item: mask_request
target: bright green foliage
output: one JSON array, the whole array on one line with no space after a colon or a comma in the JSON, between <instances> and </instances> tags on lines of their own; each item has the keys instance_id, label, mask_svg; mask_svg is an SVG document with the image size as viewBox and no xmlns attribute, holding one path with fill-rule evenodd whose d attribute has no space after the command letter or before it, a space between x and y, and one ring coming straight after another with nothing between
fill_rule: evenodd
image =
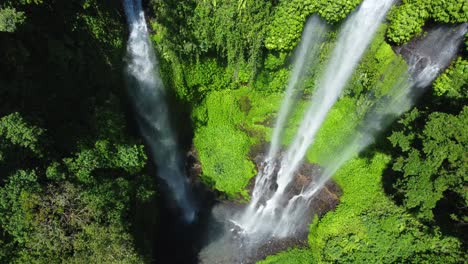
<instances>
[{"instance_id":1,"label":"bright green foliage","mask_svg":"<svg viewBox=\"0 0 468 264\"><path fill-rule=\"evenodd\" d=\"M425 23L429 19L433 19L436 21L447 23L455 23L468 22L468 6L464 1L454 0L403 0L401 5L392 9L389 15L390 25L387 34L388 38L393 42L397 44L402 44L408 41L416 35L420 34Z\"/></svg>"},{"instance_id":2,"label":"bright green foliage","mask_svg":"<svg viewBox=\"0 0 468 264\"><path fill-rule=\"evenodd\" d=\"M458 0L435 0L430 2L429 8L433 18L438 22L451 23L455 23L468 22L468 6L466 2Z\"/></svg>"},{"instance_id":3,"label":"bright green foliage","mask_svg":"<svg viewBox=\"0 0 468 264\"><path fill-rule=\"evenodd\" d=\"M227 194L231 197L236 197L240 193L245 199L247 196L246 187L250 179L255 175L254 166L249 156L250 149L253 145L263 142L268 138L271 131L273 113L277 111L282 94L267 94L258 92L246 87L241 89L230 91L218 91L209 93L201 105L194 109L193 116L196 127L194 141L195 146L198 150L203 169L202 177L204 181L212 185L217 189Z\"/></svg>"},{"instance_id":4,"label":"bright green foliage","mask_svg":"<svg viewBox=\"0 0 468 264\"><path fill-rule=\"evenodd\" d=\"M304 1L302 0L281 0L277 7L274 10L272 22L269 24L267 34L265 40L265 47L270 50L289 51L293 49L296 46L300 39L301 33L307 17L314 13L318 13L322 18L331 23L335 23L340 21L346 17L362 0L348 0L344 1L322 0L317 1L309 0Z\"/></svg>"},{"instance_id":5,"label":"bright green foliage","mask_svg":"<svg viewBox=\"0 0 468 264\"><path fill-rule=\"evenodd\" d=\"M20 146L30 150L37 155L42 155L41 150L40 141L41 137L44 133L44 130L36 126L29 124L24 120L18 112L0 118L0 139L3 139L0 142L0 151L5 145L5 140L11 144Z\"/></svg>"},{"instance_id":6,"label":"bright green foliage","mask_svg":"<svg viewBox=\"0 0 468 264\"><path fill-rule=\"evenodd\" d=\"M313 13L316 9L317 2L311 1L294 0L290 1L286 1L282 0L275 9L273 15L273 20L269 26L265 40L265 48L272 50L276 50L287 51L291 50L296 46L300 39L300 35L306 20L306 17Z\"/></svg>"},{"instance_id":7,"label":"bright green foliage","mask_svg":"<svg viewBox=\"0 0 468 264\"><path fill-rule=\"evenodd\" d=\"M24 12L20 12L13 8L5 7L4 8L0 8L0 32L13 32L16 30L17 26L23 24L25 20L25 17Z\"/></svg>"},{"instance_id":8,"label":"bright green foliage","mask_svg":"<svg viewBox=\"0 0 468 264\"><path fill-rule=\"evenodd\" d=\"M385 33L388 25L383 24L377 32L372 42L360 62L350 82L344 92L345 95L350 95L357 98L367 97L366 100L371 101L386 95L399 81L403 77L404 79L407 69L407 65L403 58L395 53L390 45L385 40Z\"/></svg>"},{"instance_id":9,"label":"bright green foliage","mask_svg":"<svg viewBox=\"0 0 468 264\"><path fill-rule=\"evenodd\" d=\"M468 107L465 106L458 116L436 112L429 115L423 130L419 131L414 128L413 120L416 112L408 116L404 122L408 124L400 131L395 131L389 139L393 145L400 148L403 154L397 158L393 166L394 170L403 174L396 184L398 192L404 195L403 200L405 207L415 212L418 217L426 221L433 221L433 210L437 204L444 196L445 192L453 192L458 194L466 207L468 196L466 190L466 178L468 171L466 151L468 147Z\"/></svg>"},{"instance_id":10,"label":"bright green foliage","mask_svg":"<svg viewBox=\"0 0 468 264\"><path fill-rule=\"evenodd\" d=\"M314 259L320 263L421 263L430 261L437 263L458 263L463 260L463 254L459 243L455 238L443 237L437 229L431 233L428 229L401 208L395 205L384 193L382 189L381 174L391 158L382 154L377 154L370 160L363 158L354 159L349 162L335 175L335 179L342 188L344 193L336 210L327 214L319 221L314 221L309 236L309 241Z\"/></svg>"},{"instance_id":11,"label":"bright green foliage","mask_svg":"<svg viewBox=\"0 0 468 264\"><path fill-rule=\"evenodd\" d=\"M290 72L287 68L283 68L273 72L263 71L257 76L255 84L255 89L262 91L273 92L281 92L285 90L289 77Z\"/></svg>"},{"instance_id":12,"label":"bright green foliage","mask_svg":"<svg viewBox=\"0 0 468 264\"><path fill-rule=\"evenodd\" d=\"M275 255L269 256L264 260L257 262L257 264L310 264L314 263L314 262L312 258L312 252L308 249L298 249L294 248L283 252L281 252Z\"/></svg>"},{"instance_id":13,"label":"bright green foliage","mask_svg":"<svg viewBox=\"0 0 468 264\"><path fill-rule=\"evenodd\" d=\"M335 105L329 113L325 121L319 131L312 147L308 152L307 156L308 160L322 164L333 160L336 156L337 151L339 151L341 146L346 143L348 138L352 135L360 119L358 113L355 111L356 107L356 100L348 97L345 97L335 104ZM336 131L340 131L340 133L336 133Z\"/></svg>"},{"instance_id":14,"label":"bright green foliage","mask_svg":"<svg viewBox=\"0 0 468 264\"><path fill-rule=\"evenodd\" d=\"M238 194L247 197L245 189L250 178L254 176L254 165L247 158L251 142L248 136L235 126L240 123L245 114L241 112L240 108L232 94L226 91L210 93L205 100L203 108L197 111L204 111L202 122L207 125L197 128L194 143L199 153L201 163L203 164L203 177L208 183L212 183L216 189L224 192L232 197Z\"/></svg>"},{"instance_id":15,"label":"bright green foliage","mask_svg":"<svg viewBox=\"0 0 468 264\"><path fill-rule=\"evenodd\" d=\"M254 167L251 161L246 158L250 147L249 141L249 137L243 133L227 126L218 126L214 128L201 128L198 132L194 140L196 146L200 154L200 161L204 164L203 169L203 178L209 177L208 181L214 181L214 188L224 192L231 197L235 197L241 189L240 194L244 197L248 197L245 189L249 179L254 176ZM206 142L202 140L206 138L211 138L211 140Z\"/></svg>"},{"instance_id":16,"label":"bright green foliage","mask_svg":"<svg viewBox=\"0 0 468 264\"><path fill-rule=\"evenodd\" d=\"M343 0L339 1L329 0L322 0L317 7L319 15L329 22L334 23L338 22L345 18L352 11L363 1L361 0Z\"/></svg>"},{"instance_id":17,"label":"bright green foliage","mask_svg":"<svg viewBox=\"0 0 468 264\"><path fill-rule=\"evenodd\" d=\"M408 41L414 36L422 32L422 27L429 16L426 5L415 1L405 1L402 5L393 8L390 12L388 18L390 22L389 28L387 34L388 38L393 42L399 44L404 43Z\"/></svg>"},{"instance_id":18,"label":"bright green foliage","mask_svg":"<svg viewBox=\"0 0 468 264\"><path fill-rule=\"evenodd\" d=\"M446 71L437 78L433 85L435 95L440 96L446 96L452 98L468 98L468 61L460 57L455 61L452 64Z\"/></svg>"}]
</instances>

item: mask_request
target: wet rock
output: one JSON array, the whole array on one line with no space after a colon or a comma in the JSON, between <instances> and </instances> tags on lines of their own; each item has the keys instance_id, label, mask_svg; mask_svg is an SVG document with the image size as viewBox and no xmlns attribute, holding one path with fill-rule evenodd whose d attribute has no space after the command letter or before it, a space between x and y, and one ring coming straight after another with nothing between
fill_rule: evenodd
<instances>
[{"instance_id":1,"label":"wet rock","mask_svg":"<svg viewBox=\"0 0 468 264\"><path fill-rule=\"evenodd\" d=\"M287 201L291 198L300 193L312 183L321 174L321 168L318 164L314 164L306 162L303 162L294 175L292 181L285 191L286 195L283 204L286 206ZM314 197L311 203L311 208L309 208L310 214L317 214L318 216L322 216L327 212L335 209L339 202L339 197L341 196L342 192L338 185L332 180L331 180L325 184L325 185ZM262 171L265 165L263 162L265 159L265 153L268 145L264 143L254 147L251 151L250 155L255 163L258 171ZM265 203L268 198L272 195L277 188L277 185L273 183L269 187L271 194L265 194L259 203ZM255 184L255 178L252 178L248 186L250 194L252 194ZM276 179L279 169L279 165L277 165L274 170L272 177ZM286 151L282 150L278 156L278 164L279 164Z\"/></svg>"},{"instance_id":2,"label":"wet rock","mask_svg":"<svg viewBox=\"0 0 468 264\"><path fill-rule=\"evenodd\" d=\"M198 152L194 146L192 146L190 150L186 153L186 164L185 164L187 175L192 181L195 181L200 175L202 171L202 166L200 161L199 160Z\"/></svg>"}]
</instances>

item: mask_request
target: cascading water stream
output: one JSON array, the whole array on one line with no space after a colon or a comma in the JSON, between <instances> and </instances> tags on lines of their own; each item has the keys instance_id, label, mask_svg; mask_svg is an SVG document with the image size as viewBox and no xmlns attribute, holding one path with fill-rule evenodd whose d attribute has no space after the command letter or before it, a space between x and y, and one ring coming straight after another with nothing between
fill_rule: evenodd
<instances>
[{"instance_id":1,"label":"cascading water stream","mask_svg":"<svg viewBox=\"0 0 468 264\"><path fill-rule=\"evenodd\" d=\"M321 44L323 43L325 35L328 30L327 26L316 14L307 20L299 46L295 50L293 67L290 79L287 86L285 97L283 101L276 121L268 154L264 162L265 166L263 171L260 171L255 180L255 187L252 194L252 200L247 210L254 210L260 200L268 191L269 185L277 156L278 151L281 144L281 138L282 132L295 99L297 95L300 91L301 85L307 75L307 72L313 69L317 63Z\"/></svg>"},{"instance_id":2,"label":"cascading water stream","mask_svg":"<svg viewBox=\"0 0 468 264\"><path fill-rule=\"evenodd\" d=\"M140 130L150 148L153 159L157 162L158 174L167 184L170 194L182 211L184 219L188 222L192 222L196 214L196 210L190 193L188 180L184 172L184 161L180 152L176 137L171 127L169 119L169 111L163 83L159 75L159 71L156 57L150 40L142 6L141 0L124 0L124 6L129 28L130 34L127 46L127 67L126 71L129 87L129 93L132 99L135 109Z\"/></svg>"},{"instance_id":3,"label":"cascading water stream","mask_svg":"<svg viewBox=\"0 0 468 264\"><path fill-rule=\"evenodd\" d=\"M274 160L274 159L278 152L281 144L281 137L288 115L291 111L291 107L295 97L299 91L298 87L301 83L306 75L306 72L312 68L317 63L317 59L321 43L322 45L327 30L327 26L316 14L307 20L302 36L301 41L295 52L294 56L295 60L293 64L293 69L286 90L285 98L283 100L275 125L267 158L267 160Z\"/></svg>"},{"instance_id":4,"label":"cascading water stream","mask_svg":"<svg viewBox=\"0 0 468 264\"><path fill-rule=\"evenodd\" d=\"M264 205L260 205L255 210L249 209L245 211L238 221L246 233L272 233L277 219L276 215L284 198L284 192L291 180L294 173L300 165L308 149L313 142L317 132L331 108L338 98L347 83L384 17L395 0L385 0L379 1L365 0L346 22L341 30L335 47L324 74L320 80L311 101L311 105L306 112L298 131L291 145L281 161L276 181L277 188L273 195Z\"/></svg>"},{"instance_id":5,"label":"cascading water stream","mask_svg":"<svg viewBox=\"0 0 468 264\"><path fill-rule=\"evenodd\" d=\"M280 220L276 222L274 229L274 235L281 237L291 234L304 216L314 196L336 172L346 162L373 143L377 135L399 116L410 109L414 102L433 81L442 69L446 68L455 56L466 32L468 31L468 24L466 23L452 29L443 27L430 32L427 37L415 45L415 50L409 54L408 62L409 66L407 75L402 76L393 86L388 96L377 101L364 118L358 128L337 153L335 157L324 165L324 170L316 181L311 183L302 193L291 198L283 212Z\"/></svg>"}]
</instances>

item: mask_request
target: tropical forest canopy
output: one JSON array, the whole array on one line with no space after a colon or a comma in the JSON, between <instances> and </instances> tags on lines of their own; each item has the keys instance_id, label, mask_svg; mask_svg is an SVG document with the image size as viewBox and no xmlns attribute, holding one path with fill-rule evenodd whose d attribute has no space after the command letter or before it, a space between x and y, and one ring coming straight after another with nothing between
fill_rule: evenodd
<instances>
[{"instance_id":1,"label":"tropical forest canopy","mask_svg":"<svg viewBox=\"0 0 468 264\"><path fill-rule=\"evenodd\" d=\"M154 228L162 217L157 204L161 197L148 151L136 127L123 76L124 60L128 32L122 5L119 1L75 0L5 0L0 5L0 263L150 263L159 261L152 247L159 238ZM200 181L218 194L219 198L243 202L249 199L248 184L257 173L251 152L270 141L274 119L279 108L290 73L294 49L299 42L306 19L316 13L332 27L321 49L318 66L311 71L285 134L284 145L291 141L315 84L334 45L340 25L362 1L356 0L183 0L148 0L144 5L163 80L171 99L180 108L173 110L191 121L179 134L187 149L193 144L202 166ZM468 39L465 35L465 41L454 61L431 85L413 108L395 121L368 150L347 163L333 177L343 191L338 207L321 217L315 217L311 226L306 247L294 248L266 258L261 263L461 263L467 258L468 194L467 190L468 160ZM386 96L390 85L408 69L403 59L393 48L425 35L427 28L468 22L468 4L461 0L402 0L391 9L348 84L318 133L315 145L307 152L307 161L319 164L333 155L363 115L368 102Z\"/></svg>"}]
</instances>

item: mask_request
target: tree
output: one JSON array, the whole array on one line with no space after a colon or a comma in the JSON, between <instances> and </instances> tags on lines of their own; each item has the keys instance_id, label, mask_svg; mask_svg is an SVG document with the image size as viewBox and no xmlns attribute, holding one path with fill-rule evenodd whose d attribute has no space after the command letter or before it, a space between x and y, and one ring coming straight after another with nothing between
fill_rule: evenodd
<instances>
[{"instance_id":1,"label":"tree","mask_svg":"<svg viewBox=\"0 0 468 264\"><path fill-rule=\"evenodd\" d=\"M5 8L0 8L0 32L10 32L10 33L15 31L19 25L23 24L25 20L25 17L24 12L17 11L15 8L7 7L3 7Z\"/></svg>"},{"instance_id":2,"label":"tree","mask_svg":"<svg viewBox=\"0 0 468 264\"><path fill-rule=\"evenodd\" d=\"M431 113L426 120L413 121L418 117L416 110L409 114L401 122L404 126L400 131L394 131L389 138L393 145L401 150L402 154L397 157L392 169L402 174L402 177L398 179L395 186L397 191L403 198L404 206L415 213L418 217L425 221L430 222L434 220L433 210L440 201L449 193L454 193L461 197L462 208L466 208L468 199L466 180L468 165L466 150L468 146L468 107L465 106L458 115L454 115L438 112ZM467 222L466 212L461 209L457 216L453 216L454 220ZM426 123L422 129L418 129L416 123Z\"/></svg>"}]
</instances>

